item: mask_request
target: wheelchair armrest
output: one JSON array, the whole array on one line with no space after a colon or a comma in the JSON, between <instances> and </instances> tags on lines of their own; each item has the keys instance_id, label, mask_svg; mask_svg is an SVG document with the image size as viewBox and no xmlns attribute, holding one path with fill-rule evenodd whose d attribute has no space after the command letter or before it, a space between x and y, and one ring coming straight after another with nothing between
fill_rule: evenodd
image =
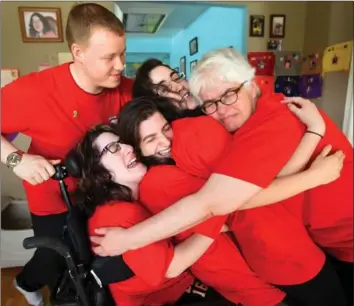
<instances>
[{"instance_id":1,"label":"wheelchair armrest","mask_svg":"<svg viewBox=\"0 0 354 306\"><path fill-rule=\"evenodd\" d=\"M61 256L66 257L71 256L71 254L70 250L67 245L66 245L59 239L54 238L50 237L29 237L24 239L23 243L23 247L26 249L41 248L48 248L53 250L60 254Z\"/></svg>"}]
</instances>

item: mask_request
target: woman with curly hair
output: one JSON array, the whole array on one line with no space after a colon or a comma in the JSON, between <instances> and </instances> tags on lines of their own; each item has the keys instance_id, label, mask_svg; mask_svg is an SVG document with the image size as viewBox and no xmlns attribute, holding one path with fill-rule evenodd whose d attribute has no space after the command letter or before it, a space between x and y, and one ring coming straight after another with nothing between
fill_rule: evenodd
<instances>
[{"instance_id":1,"label":"woman with curly hair","mask_svg":"<svg viewBox=\"0 0 354 306\"><path fill-rule=\"evenodd\" d=\"M89 234L93 235L96 228L117 226L128 228L150 217L151 213L138 203L139 184L146 172L146 167L137 160L132 147L121 142L118 134L110 127L103 125L98 125L89 131L76 148L81 164L82 176L75 194L75 201L86 213L89 219L88 224ZM209 247L213 240L207 237L197 234L175 246L168 240L163 240L133 251L123 254L123 259L134 274L133 278L120 282L110 284L109 288L117 305L131 306L152 305L157 306L176 302L195 279L185 270L197 260Z\"/></svg>"}]
</instances>

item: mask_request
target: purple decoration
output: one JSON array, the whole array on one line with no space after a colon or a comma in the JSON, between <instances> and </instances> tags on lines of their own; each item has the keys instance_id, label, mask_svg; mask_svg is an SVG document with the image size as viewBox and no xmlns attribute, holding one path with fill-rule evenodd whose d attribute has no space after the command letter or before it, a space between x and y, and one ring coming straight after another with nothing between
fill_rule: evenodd
<instances>
[{"instance_id":1,"label":"purple decoration","mask_svg":"<svg viewBox=\"0 0 354 306\"><path fill-rule=\"evenodd\" d=\"M320 74L315 74L317 75L302 75L300 79L300 83L299 88L301 97L309 99L313 99L320 98L322 95L322 85L323 83L322 78Z\"/></svg>"}]
</instances>

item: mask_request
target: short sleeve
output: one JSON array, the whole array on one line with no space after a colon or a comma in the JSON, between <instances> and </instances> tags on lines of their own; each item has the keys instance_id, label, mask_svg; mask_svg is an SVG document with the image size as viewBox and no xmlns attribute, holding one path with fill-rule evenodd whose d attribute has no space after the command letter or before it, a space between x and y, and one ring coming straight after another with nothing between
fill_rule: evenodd
<instances>
[{"instance_id":1,"label":"short sleeve","mask_svg":"<svg viewBox=\"0 0 354 306\"><path fill-rule=\"evenodd\" d=\"M205 184L205 179L194 177L175 166L163 165L165 166L156 166L151 168L146 175L140 185L140 200L150 211L156 214L172 205L182 198L198 191ZM182 240L194 233L196 233L215 239L220 233L222 226L225 224L227 216L217 216L199 224L176 236L177 238Z\"/></svg>"},{"instance_id":2,"label":"short sleeve","mask_svg":"<svg viewBox=\"0 0 354 306\"><path fill-rule=\"evenodd\" d=\"M201 116L203 117L191 118L187 118L174 122L172 126L174 135L172 146L172 156L176 163L177 167L185 171L190 174L207 179L211 175L213 167L224 155L228 150L232 142L232 136L219 122L212 118L207 116Z\"/></svg>"},{"instance_id":3,"label":"short sleeve","mask_svg":"<svg viewBox=\"0 0 354 306\"><path fill-rule=\"evenodd\" d=\"M174 255L173 246L169 240L162 240L144 247L124 253L123 258L126 263L135 274L136 276L141 278L144 282L153 286L157 286L166 280L165 275ZM145 208L138 204L126 202L114 202L99 208L97 214L91 222L91 233L93 228L118 226L121 227L128 228L150 217L151 215Z\"/></svg>"},{"instance_id":4,"label":"short sleeve","mask_svg":"<svg viewBox=\"0 0 354 306\"><path fill-rule=\"evenodd\" d=\"M213 172L236 178L264 188L268 186L286 164L294 153L304 134L305 126L288 110L286 106L280 103L281 98L277 95L267 95L258 101L256 112L248 120L234 135L232 143L229 151L215 166ZM271 101L264 101L264 99L274 99Z\"/></svg>"},{"instance_id":5,"label":"short sleeve","mask_svg":"<svg viewBox=\"0 0 354 306\"><path fill-rule=\"evenodd\" d=\"M34 111L39 111L40 107L39 103L40 103L38 95L34 95L37 91L37 79L36 74L30 74L16 80L5 86L1 90L1 133L6 134L21 132L25 132L30 127Z\"/></svg>"}]
</instances>

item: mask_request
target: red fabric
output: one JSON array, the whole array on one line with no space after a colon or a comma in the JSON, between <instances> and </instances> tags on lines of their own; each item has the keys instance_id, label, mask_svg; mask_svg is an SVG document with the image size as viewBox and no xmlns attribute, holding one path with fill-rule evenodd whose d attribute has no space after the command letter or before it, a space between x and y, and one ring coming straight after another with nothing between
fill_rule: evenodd
<instances>
[{"instance_id":1,"label":"red fabric","mask_svg":"<svg viewBox=\"0 0 354 306\"><path fill-rule=\"evenodd\" d=\"M131 99L131 94L133 81L122 76L120 85L118 89L108 89L100 94L94 95L85 92L77 86L72 77L67 63L44 71L32 73L20 78L1 89L2 107L1 131L6 134L20 132L32 138L28 153L41 155L49 159L62 159L65 155L83 136L92 126L101 123L108 123L109 117L117 114L122 106ZM60 194L58 183L51 179L39 185L33 186L28 183L24 183L30 211L37 215L57 214L67 210ZM71 191L75 183L74 179L67 179L67 183ZM72 116L74 111L79 112L77 117Z\"/></svg>"},{"instance_id":2,"label":"red fabric","mask_svg":"<svg viewBox=\"0 0 354 306\"><path fill-rule=\"evenodd\" d=\"M253 270L261 277L271 283L282 285L303 283L315 276L322 268L325 258L323 252L312 242L301 221L303 194L278 204L256 209L235 212L230 218L229 224L239 243L244 257ZM213 119L208 117L203 119L186 119L178 121L173 125L174 137L172 153L178 167L191 174L207 179L211 174L215 161L225 159L224 154L230 150L229 140L230 134ZM229 168L236 169L243 166L243 160L235 159L241 162L229 161ZM251 173L259 171L249 165ZM237 146L232 139L231 151ZM220 141L220 139L228 139L228 141ZM212 156L215 158L209 158L205 156ZM207 167L209 161L211 167ZM209 151L213 151L212 155Z\"/></svg>"},{"instance_id":3,"label":"red fabric","mask_svg":"<svg viewBox=\"0 0 354 306\"><path fill-rule=\"evenodd\" d=\"M165 209L180 199L199 190L204 185L205 180L197 177L193 177L184 171L181 170L174 166L165 165L151 167L140 184L140 202L154 214L156 214ZM178 241L182 241L191 236L192 234L197 233L215 239L219 234L222 227L226 222L227 216L214 217L175 236Z\"/></svg>"},{"instance_id":4,"label":"red fabric","mask_svg":"<svg viewBox=\"0 0 354 306\"><path fill-rule=\"evenodd\" d=\"M289 160L296 149L304 134L305 128L303 124L288 109L286 105L279 103L283 99L283 95L268 92L261 96L257 103L257 108L255 112L239 130L234 134L231 148L226 156L224 156L214 168L213 172L237 178L246 181L264 188L269 185L276 176Z\"/></svg>"},{"instance_id":5,"label":"red fabric","mask_svg":"<svg viewBox=\"0 0 354 306\"><path fill-rule=\"evenodd\" d=\"M128 280L122 282L111 284L109 287L117 305L131 306L150 305L162 305L175 302L193 282L193 277L187 272L171 280L164 277L173 257L173 247L169 240L163 240L139 249L127 252L123 256L124 260L134 272L135 276ZM117 226L121 227L128 228L150 217L152 215L139 204L127 202L113 202L97 207L94 214L90 219L88 223L89 234L94 236L96 228L105 227L113 227Z\"/></svg>"},{"instance_id":6,"label":"red fabric","mask_svg":"<svg viewBox=\"0 0 354 306\"><path fill-rule=\"evenodd\" d=\"M274 53L272 52L248 52L248 60L252 67L256 68L256 75L265 75L272 76L274 75L275 57Z\"/></svg>"},{"instance_id":7,"label":"red fabric","mask_svg":"<svg viewBox=\"0 0 354 306\"><path fill-rule=\"evenodd\" d=\"M354 247L353 238L354 235L353 230L353 202L353 148L349 141L338 127L326 114L322 112L324 118L326 123L326 132L324 137L319 144L313 158L328 144L332 145L334 151L341 149L344 153L346 157L344 166L342 170L340 178L333 182L307 191L305 199L304 221L313 240L326 249L326 251L342 261L353 262L353 251Z\"/></svg>"},{"instance_id":8,"label":"red fabric","mask_svg":"<svg viewBox=\"0 0 354 306\"><path fill-rule=\"evenodd\" d=\"M262 187L267 187L291 157L302 137L305 129L304 125L280 102L282 95L265 92L257 103L257 110L239 131L234 134L233 143L229 152L214 169L214 172L241 179ZM313 154L314 159L327 143L333 145L333 150L342 149L346 156L344 168L339 179L329 184L312 189L305 193L306 201L302 212L301 204L294 199L290 199L282 203L288 210L304 217L304 222L313 240L338 259L353 263L353 148L346 137L330 118L322 112L326 125L326 133Z\"/></svg>"},{"instance_id":9,"label":"red fabric","mask_svg":"<svg viewBox=\"0 0 354 306\"><path fill-rule=\"evenodd\" d=\"M274 76L265 76L261 75L263 76L255 76L255 80L259 88L263 94L267 93L268 92L274 92L274 83L275 81Z\"/></svg>"},{"instance_id":10,"label":"red fabric","mask_svg":"<svg viewBox=\"0 0 354 306\"><path fill-rule=\"evenodd\" d=\"M208 117L181 119L173 123L174 137L173 141L172 154L178 166L184 166L196 175L199 171L199 177L188 173L175 166L157 166L150 168L140 185L140 201L155 214L166 208L178 200L200 189L207 179L201 177L211 171L205 168L215 160L219 159L230 140L230 135L219 123ZM284 293L266 283L253 273L227 234L215 235L215 242L191 268L192 273L204 283L214 288L224 296L235 303L242 303L246 305L261 306L278 304L284 297ZM221 226L225 221L225 215L220 220L219 226L209 222L217 218L210 218L205 224L210 223L209 227L205 226L201 232L199 225L176 236L176 241L181 242L196 232L208 236L204 231L208 230L216 234L220 233ZM215 149L209 145L203 131L207 131L212 140L218 144ZM189 154L189 147L194 148L200 154Z\"/></svg>"}]
</instances>

